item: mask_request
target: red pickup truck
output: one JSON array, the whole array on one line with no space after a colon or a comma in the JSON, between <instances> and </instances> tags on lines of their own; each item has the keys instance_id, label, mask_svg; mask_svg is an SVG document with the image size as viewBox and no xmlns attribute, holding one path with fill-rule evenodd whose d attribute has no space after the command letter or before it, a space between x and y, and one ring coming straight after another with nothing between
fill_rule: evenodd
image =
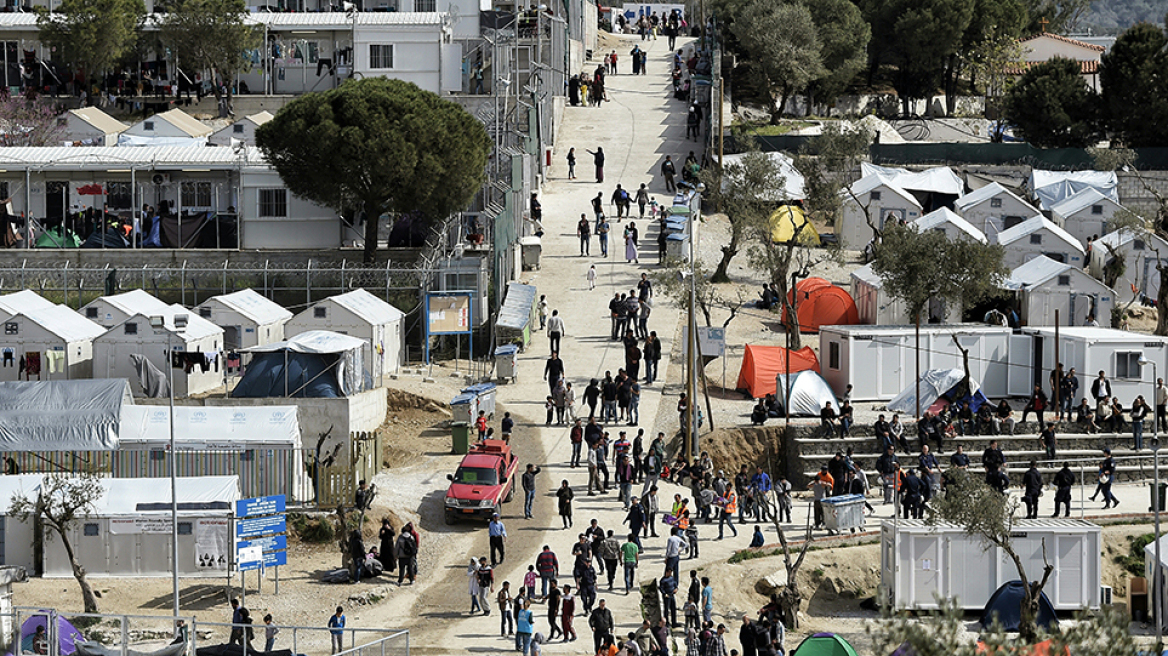
<instances>
[{"instance_id":1,"label":"red pickup truck","mask_svg":"<svg viewBox=\"0 0 1168 656\"><path fill-rule=\"evenodd\" d=\"M519 462L508 444L501 440L485 440L472 446L470 451L464 457L455 473L446 477L451 481L445 497L445 522L451 525L460 518L488 519L495 513L501 511L501 505L512 499Z\"/></svg>"}]
</instances>

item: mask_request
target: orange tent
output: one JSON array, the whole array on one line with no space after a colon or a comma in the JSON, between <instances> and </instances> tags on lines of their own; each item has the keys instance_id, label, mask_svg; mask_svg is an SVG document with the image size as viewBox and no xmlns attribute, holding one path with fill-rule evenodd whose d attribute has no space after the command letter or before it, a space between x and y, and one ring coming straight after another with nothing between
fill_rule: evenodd
<instances>
[{"instance_id":1,"label":"orange tent","mask_svg":"<svg viewBox=\"0 0 1168 656\"><path fill-rule=\"evenodd\" d=\"M812 277L799 281L796 286L797 300L797 314L800 326L800 332L818 332L821 326L830 325L852 325L859 324L858 309L851 295L845 290L832 284L825 279ZM788 292L788 302L796 303L792 293Z\"/></svg>"},{"instance_id":2,"label":"orange tent","mask_svg":"<svg viewBox=\"0 0 1168 656\"><path fill-rule=\"evenodd\" d=\"M787 372L787 361L789 356L791 373L808 370L819 372L820 367L816 354L809 346L792 352L783 347L754 345L747 344L736 387L749 393L752 398L761 398L776 391L776 375Z\"/></svg>"}]
</instances>

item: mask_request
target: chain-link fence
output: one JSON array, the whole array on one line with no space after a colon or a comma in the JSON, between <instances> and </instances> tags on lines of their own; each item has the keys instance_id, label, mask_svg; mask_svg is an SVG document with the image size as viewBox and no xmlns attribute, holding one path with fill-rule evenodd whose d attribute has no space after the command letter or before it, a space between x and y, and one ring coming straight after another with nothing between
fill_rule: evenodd
<instances>
[{"instance_id":1,"label":"chain-link fence","mask_svg":"<svg viewBox=\"0 0 1168 656\"><path fill-rule=\"evenodd\" d=\"M409 633L403 629L343 628L288 626L275 621L270 624L262 617L251 617L251 623L239 624L200 621L196 616L168 616L72 613L18 606L12 613L0 616L5 629L3 646L8 653L60 656L75 653L81 656L131 656L131 652L140 656L194 656L201 648L222 646L221 653L238 656L274 651L309 656L332 654L360 656L409 656Z\"/></svg>"},{"instance_id":2,"label":"chain-link fence","mask_svg":"<svg viewBox=\"0 0 1168 656\"><path fill-rule=\"evenodd\" d=\"M419 305L420 291L435 285L436 270L428 267L368 266L343 261L339 264L317 265L310 260L306 263L278 263L265 261L262 266L225 262L221 265L145 265L134 268L74 266L67 262L58 266L30 266L25 263L0 267L0 293L30 288L50 300L77 309L100 296L141 289L167 302L193 307L213 296L250 288L294 312L322 299L359 288L364 288L404 311L410 312Z\"/></svg>"}]
</instances>

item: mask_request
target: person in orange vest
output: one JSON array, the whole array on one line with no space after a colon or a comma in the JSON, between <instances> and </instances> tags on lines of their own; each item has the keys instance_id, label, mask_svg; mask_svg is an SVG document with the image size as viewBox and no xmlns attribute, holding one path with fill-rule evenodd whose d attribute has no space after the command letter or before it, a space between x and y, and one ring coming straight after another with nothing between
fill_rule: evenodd
<instances>
[{"instance_id":1,"label":"person in orange vest","mask_svg":"<svg viewBox=\"0 0 1168 656\"><path fill-rule=\"evenodd\" d=\"M735 537L738 535L736 527L734 525L733 517L737 513L738 505L738 498L733 486L727 486L726 493L722 500L721 507L724 511L720 514L719 523L719 531L718 540L723 539L724 526L729 525Z\"/></svg>"}]
</instances>

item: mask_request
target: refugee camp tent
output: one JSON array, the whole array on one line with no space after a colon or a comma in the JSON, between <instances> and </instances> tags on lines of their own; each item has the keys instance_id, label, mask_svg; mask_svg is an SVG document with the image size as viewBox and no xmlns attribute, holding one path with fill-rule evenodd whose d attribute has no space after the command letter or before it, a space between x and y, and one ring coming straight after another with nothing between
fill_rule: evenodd
<instances>
[{"instance_id":1,"label":"refugee camp tent","mask_svg":"<svg viewBox=\"0 0 1168 656\"><path fill-rule=\"evenodd\" d=\"M244 352L254 354L245 374L230 394L235 398L296 397L321 398L335 398L353 395L366 389L362 352L369 345L365 340L329 331L309 331L294 336L286 341L245 349Z\"/></svg>"},{"instance_id":2,"label":"refugee camp tent","mask_svg":"<svg viewBox=\"0 0 1168 656\"><path fill-rule=\"evenodd\" d=\"M80 248L82 243L81 239L73 232L62 226L58 226L45 231L36 239L35 248L60 248L71 249Z\"/></svg>"},{"instance_id":3,"label":"refugee camp tent","mask_svg":"<svg viewBox=\"0 0 1168 656\"><path fill-rule=\"evenodd\" d=\"M773 161L778 167L783 180L783 190L771 190L759 195L762 197L771 200L781 201L786 200L799 200L805 198L805 178L794 166L793 161L788 155L774 150L773 152L762 153ZM724 155L723 162L724 167L741 163L747 154ZM731 181L728 179L723 181L723 189L727 188Z\"/></svg>"},{"instance_id":4,"label":"refugee camp tent","mask_svg":"<svg viewBox=\"0 0 1168 656\"><path fill-rule=\"evenodd\" d=\"M929 370L922 375L920 385L921 400L920 407L924 409L932 407L937 400L944 396L950 401L965 400L965 395L960 399L948 398L949 393L961 383L964 378L964 370L956 369ZM912 414L916 412L916 385L914 381L889 403L887 407L888 411ZM969 403L975 412L987 399L981 391L978 381L971 377L969 385L973 393Z\"/></svg>"},{"instance_id":5,"label":"refugee camp tent","mask_svg":"<svg viewBox=\"0 0 1168 656\"><path fill-rule=\"evenodd\" d=\"M177 458L175 463L178 477L239 475L241 494L247 497L259 497L307 489L297 406L176 406L174 426ZM109 472L113 477L136 478L164 478L170 475L170 459L156 456L167 448L170 437L170 409L165 406L132 405L123 407L118 450L111 454Z\"/></svg>"},{"instance_id":6,"label":"refugee camp tent","mask_svg":"<svg viewBox=\"0 0 1168 656\"><path fill-rule=\"evenodd\" d=\"M332 331L366 340L371 374L376 379L387 373L397 371L404 358L405 314L393 306L362 288L350 292L323 299L296 315L285 324L285 336L293 336L310 331Z\"/></svg>"},{"instance_id":7,"label":"refugee camp tent","mask_svg":"<svg viewBox=\"0 0 1168 656\"><path fill-rule=\"evenodd\" d=\"M859 656L853 646L840 636L832 633L816 633L804 639L791 655L794 656Z\"/></svg>"},{"instance_id":8,"label":"refugee camp tent","mask_svg":"<svg viewBox=\"0 0 1168 656\"><path fill-rule=\"evenodd\" d=\"M141 289L136 289L120 294L99 297L84 306L79 311L83 316L109 329L135 314L142 314L146 316L159 315L168 312L169 305Z\"/></svg>"},{"instance_id":9,"label":"refugee camp tent","mask_svg":"<svg viewBox=\"0 0 1168 656\"><path fill-rule=\"evenodd\" d=\"M997 589L986 604L981 619L982 628L988 628L993 624L995 617L1005 631L1018 631L1020 621L1021 603L1025 595L1025 587L1022 581L1014 580L1006 583ZM1036 619L1038 626L1054 630L1058 625L1058 620L1054 608L1044 591L1040 594L1038 615Z\"/></svg>"},{"instance_id":10,"label":"refugee camp tent","mask_svg":"<svg viewBox=\"0 0 1168 656\"><path fill-rule=\"evenodd\" d=\"M819 417L821 410L825 407L827 402L838 403L833 391L823 377L816 371L807 370L791 374L790 399L790 415L804 417ZM778 402L782 405L787 404L787 376L784 372L776 375L776 395Z\"/></svg>"},{"instance_id":11,"label":"refugee camp tent","mask_svg":"<svg viewBox=\"0 0 1168 656\"><path fill-rule=\"evenodd\" d=\"M17 474L0 476L0 533L4 538L0 545L0 566L9 567L23 567L29 572L36 572L36 560L34 546L34 523L32 519L22 521L18 517L7 515L7 509L11 507L12 500L19 496L35 500L39 493L42 475L38 474Z\"/></svg>"},{"instance_id":12,"label":"refugee camp tent","mask_svg":"<svg viewBox=\"0 0 1168 656\"><path fill-rule=\"evenodd\" d=\"M20 653L47 653L38 650L32 641L39 627L45 630L48 635L49 621L49 613L37 614L31 616L20 625ZM75 642L85 640L80 631L61 615L56 615L57 653L63 656L67 656L76 652Z\"/></svg>"},{"instance_id":13,"label":"refugee camp tent","mask_svg":"<svg viewBox=\"0 0 1168 656\"><path fill-rule=\"evenodd\" d=\"M32 309L41 309L55 307L56 304L42 297L32 290L25 289L21 291L0 296L0 311L4 311L10 314Z\"/></svg>"},{"instance_id":14,"label":"refugee camp tent","mask_svg":"<svg viewBox=\"0 0 1168 656\"><path fill-rule=\"evenodd\" d=\"M150 383L140 378L132 356L141 355L155 368L155 374L173 375L175 397L185 397L209 391L224 384L223 330L182 306L177 304L133 314L109 328L106 332L93 340L93 368L95 376L128 379L135 394L147 396L161 392ZM185 315L187 322L181 329L175 319ZM156 316L162 319L162 325L156 329L152 324Z\"/></svg>"},{"instance_id":15,"label":"refugee camp tent","mask_svg":"<svg viewBox=\"0 0 1168 656\"><path fill-rule=\"evenodd\" d=\"M796 305L796 310L801 332L818 332L821 326L840 325L853 325L859 323L859 313L855 302L847 291L821 278L811 277L798 282L794 292L788 292L788 300Z\"/></svg>"},{"instance_id":16,"label":"refugee camp tent","mask_svg":"<svg viewBox=\"0 0 1168 656\"><path fill-rule=\"evenodd\" d=\"M1027 188L1037 199L1041 209L1048 210L1063 200L1085 189L1095 189L1115 202L1119 201L1117 189L1118 185L1118 177L1114 171L1050 171L1034 169L1027 182Z\"/></svg>"},{"instance_id":17,"label":"refugee camp tent","mask_svg":"<svg viewBox=\"0 0 1168 656\"><path fill-rule=\"evenodd\" d=\"M92 377L92 341L106 331L103 327L86 319L67 307L51 304L47 307L33 307L12 313L0 307L0 319L3 323L4 332L0 342L0 380L48 380L87 379Z\"/></svg>"},{"instance_id":18,"label":"refugee camp tent","mask_svg":"<svg viewBox=\"0 0 1168 656\"><path fill-rule=\"evenodd\" d=\"M771 227L771 240L776 243L789 243L798 230L798 238L797 243L817 247L820 243L820 236L811 222L806 219L803 209L796 205L782 205L773 212L769 219Z\"/></svg>"},{"instance_id":19,"label":"refugee camp tent","mask_svg":"<svg viewBox=\"0 0 1168 656\"><path fill-rule=\"evenodd\" d=\"M88 515L69 529L69 537L78 559L90 577L121 576L171 576L171 487L157 480L145 479L101 478L102 494ZM240 497L237 476L180 477L177 482L178 504L178 573L183 576L221 576L227 573L233 545L229 531L235 503ZM61 541L46 539L43 543L45 578L72 577L73 571Z\"/></svg>"},{"instance_id":20,"label":"refugee camp tent","mask_svg":"<svg viewBox=\"0 0 1168 656\"><path fill-rule=\"evenodd\" d=\"M819 371L819 362L813 350L808 346L793 352L783 347L746 344L745 350L736 388L747 391L752 398L762 398L775 392L776 375L787 372L787 362L789 358L791 373L808 370Z\"/></svg>"},{"instance_id":21,"label":"refugee camp tent","mask_svg":"<svg viewBox=\"0 0 1168 656\"><path fill-rule=\"evenodd\" d=\"M0 451L81 451L90 450L107 451L117 448L122 406L134 403L128 384L124 379L101 379L97 380L12 382L0 382Z\"/></svg>"}]
</instances>

